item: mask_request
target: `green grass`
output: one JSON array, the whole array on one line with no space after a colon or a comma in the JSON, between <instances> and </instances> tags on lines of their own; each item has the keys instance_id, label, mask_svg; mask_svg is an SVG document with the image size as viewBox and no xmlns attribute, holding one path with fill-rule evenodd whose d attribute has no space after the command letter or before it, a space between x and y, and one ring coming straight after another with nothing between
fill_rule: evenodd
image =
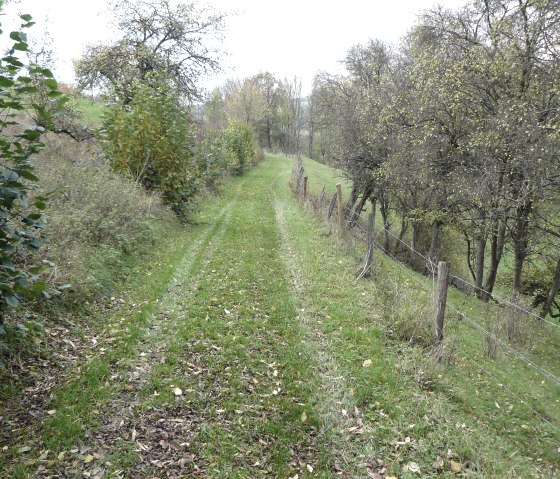
<instances>
[{"instance_id":1,"label":"green grass","mask_svg":"<svg viewBox=\"0 0 560 479\"><path fill-rule=\"evenodd\" d=\"M430 321L431 299L410 275L378 255L375 281L355 281L362 246L340 241L327 227L298 205L287 186L292 165L291 159L270 156L243 177L230 180L222 197L205 200L189 227L177 233L173 248L157 252L157 264L130 286L136 303L142 297L142 307L108 320L104 353L95 352L70 381L54 388L52 407L56 412L47 422L35 424L34 433L10 445L2 471L8 477L33 477L38 465L24 466L17 451L26 444L33 448L25 457L37 457L43 450L55 451L49 469L69 475L106 468L108 477L203 477L208 478L367 477L368 472L401 477L455 477L451 462L464 464L468 477L549 477L549 465L558 463L558 418L552 418L558 391L543 390L541 399L529 381L524 392L533 406L556 423L556 429L541 421L525 406L459 354L446 352L446 363L434 363L421 345L431 340L423 328ZM497 372L503 363L477 356L473 338L463 333L469 353ZM516 387L526 383L523 369L506 362ZM115 432L109 428L113 417L123 421ZM465 325L456 321L450 331L461 330ZM99 455L86 463L86 452ZM166 463L164 470L156 466L159 460ZM416 340L405 341L410 331ZM441 460L441 470L432 465Z\"/></svg>"},{"instance_id":2,"label":"green grass","mask_svg":"<svg viewBox=\"0 0 560 479\"><path fill-rule=\"evenodd\" d=\"M92 127L99 127L102 122L102 118L106 104L98 100L92 100L88 98L80 96L73 96L69 104L81 113L81 122L85 125Z\"/></svg>"}]
</instances>

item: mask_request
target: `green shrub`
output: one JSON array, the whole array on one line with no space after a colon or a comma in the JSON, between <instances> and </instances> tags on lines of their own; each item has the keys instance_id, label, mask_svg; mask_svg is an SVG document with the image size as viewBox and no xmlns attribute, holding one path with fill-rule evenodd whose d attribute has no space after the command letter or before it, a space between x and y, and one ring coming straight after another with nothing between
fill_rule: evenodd
<instances>
[{"instance_id":1,"label":"green shrub","mask_svg":"<svg viewBox=\"0 0 560 479\"><path fill-rule=\"evenodd\" d=\"M239 120L232 120L227 127L223 131L219 132L213 141L210 150L210 158L206 161L217 164L234 174L240 175L249 167L254 165L258 158L252 129L249 125Z\"/></svg>"},{"instance_id":2,"label":"green shrub","mask_svg":"<svg viewBox=\"0 0 560 479\"><path fill-rule=\"evenodd\" d=\"M30 159L44 147L40 137L51 124L52 114L60 110L64 99L52 74L49 70L21 59L21 52L28 52L26 29L33 25L30 15L22 15L20 30L11 32L9 36L12 43L10 50L0 60L0 152L2 160L0 167L0 334L6 334L3 324L5 311L17 306L21 299L42 291L44 285L37 280L38 267L30 256L40 248L43 225L42 211L46 205L46 198L38 193L37 177ZM41 88L45 91L46 104L36 104L32 98ZM44 127L26 126L31 113ZM0 0L0 12L5 2Z\"/></svg>"},{"instance_id":3,"label":"green shrub","mask_svg":"<svg viewBox=\"0 0 560 479\"><path fill-rule=\"evenodd\" d=\"M175 212L180 217L185 217L194 198L203 183L201 167L194 155L194 135L191 121L185 106L181 104L175 89L163 76L148 76L144 83L137 83L134 87L134 94L131 102L127 104L118 98L116 102L106 108L103 130L104 136L104 151L114 170L131 178L143 185L146 190L160 192L164 200Z\"/></svg>"}]
</instances>

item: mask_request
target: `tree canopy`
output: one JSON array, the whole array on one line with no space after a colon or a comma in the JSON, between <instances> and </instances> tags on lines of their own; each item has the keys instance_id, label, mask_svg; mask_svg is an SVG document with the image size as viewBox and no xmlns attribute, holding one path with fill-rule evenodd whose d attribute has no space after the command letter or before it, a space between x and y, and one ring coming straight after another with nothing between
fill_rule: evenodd
<instances>
[{"instance_id":1,"label":"tree canopy","mask_svg":"<svg viewBox=\"0 0 560 479\"><path fill-rule=\"evenodd\" d=\"M170 0L136 0L132 2L124 0L116 0L111 5L111 12L120 37L112 43L102 43L88 46L82 58L75 62L76 75L81 88L90 88L97 87L114 89L125 103L131 100L135 82L144 80L148 73L166 73L180 94L191 99L198 98L200 93L196 82L203 74L219 71L219 51L217 45L223 31L225 15L198 8L194 2L182 3L175 5Z\"/></svg>"}]
</instances>

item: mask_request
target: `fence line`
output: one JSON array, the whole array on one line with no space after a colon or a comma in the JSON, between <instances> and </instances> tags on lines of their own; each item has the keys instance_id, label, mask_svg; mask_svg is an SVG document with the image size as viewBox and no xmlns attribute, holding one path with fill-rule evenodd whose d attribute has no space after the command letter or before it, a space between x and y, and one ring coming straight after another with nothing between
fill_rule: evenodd
<instances>
[{"instance_id":1,"label":"fence line","mask_svg":"<svg viewBox=\"0 0 560 479\"><path fill-rule=\"evenodd\" d=\"M549 379L553 381L556 385L560 386L560 378L551 372L541 367L537 364L507 343L493 334L477 322L458 309L458 308L448 303L447 304L449 307L460 313L462 318L480 332L494 341L507 349L517 357Z\"/></svg>"},{"instance_id":2,"label":"fence line","mask_svg":"<svg viewBox=\"0 0 560 479\"><path fill-rule=\"evenodd\" d=\"M548 324L556 328L560 329L560 325L541 317L541 316L521 306L493 293L488 293L487 291L464 279L455 275L450 275L450 277L466 285L473 289L489 295L491 297L498 303L502 303L535 318ZM381 232L388 234L410 250L413 253L424 259L428 263L433 263L433 260L432 260L413 248L413 247L404 241L388 229L381 227ZM355 221L354 224L361 228L365 232L364 228L359 221ZM347 213L353 213L350 208L346 207Z\"/></svg>"},{"instance_id":3,"label":"fence line","mask_svg":"<svg viewBox=\"0 0 560 479\"><path fill-rule=\"evenodd\" d=\"M507 300L495 294L491 293L490 296L494 298L498 303L502 303L518 310L536 318L540 321L543 321L556 328L560 329L560 325L548 320L533 312L524 308L517 304ZM484 293L490 294L483 289L459 277L452 275L451 277L460 282Z\"/></svg>"},{"instance_id":4,"label":"fence line","mask_svg":"<svg viewBox=\"0 0 560 479\"><path fill-rule=\"evenodd\" d=\"M461 314L462 318L463 318L481 332L496 342L502 345L521 360L528 364L544 376L560 386L560 378L549 371L540 367L540 366L504 341L488 331L482 326L456 307L448 302L445 302L447 306ZM413 271L401 262L393 255L383 250L380 244L376 241L374 241L383 254L393 261L400 269L406 272L408 276L424 289L427 293L434 293L435 291L427 286L415 277Z\"/></svg>"},{"instance_id":5,"label":"fence line","mask_svg":"<svg viewBox=\"0 0 560 479\"><path fill-rule=\"evenodd\" d=\"M504 340L493 334L475 320L468 316L457 307L445 301L444 305L459 313L469 326L475 329L485 337L502 346L510 356L523 362L549 381L549 386L555 387L560 386L560 378L553 373L537 364L531 359ZM500 380L490 371L463 349L455 345L456 349L463 354L465 358L474 364L512 397L525 406L557 432L560 431L558 427L534 408L523 398ZM433 296L435 292L434 283L430 286L418 278L416 273L389 251L386 251L373 234L373 243L380 251L400 269L426 293ZM367 232L359 217L352 221L354 210L346 205L341 205L346 218L345 225L355 237L367 243ZM432 265L431 272L432 283L438 275L432 267L436 264L383 226L381 231L396 239L413 253L427 262L427 266ZM535 314L531 311L495 295L491 295L495 300L523 312L557 328L560 326ZM450 278L459 281L472 288L482 290L471 283L452 274ZM324 205L322 201L316 204L312 203L315 207L328 208L329 204ZM509 375L505 373L505 380L509 379ZM420 327L420 320L416 326Z\"/></svg>"}]
</instances>

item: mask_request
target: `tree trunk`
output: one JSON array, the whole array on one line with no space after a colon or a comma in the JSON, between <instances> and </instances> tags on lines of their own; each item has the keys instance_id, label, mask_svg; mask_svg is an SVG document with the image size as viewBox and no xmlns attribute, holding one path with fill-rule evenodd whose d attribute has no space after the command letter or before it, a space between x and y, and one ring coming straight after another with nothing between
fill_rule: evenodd
<instances>
[{"instance_id":1,"label":"tree trunk","mask_svg":"<svg viewBox=\"0 0 560 479\"><path fill-rule=\"evenodd\" d=\"M271 132L272 126L271 128L271 123L270 119L267 119L267 141L269 150L272 151Z\"/></svg>"},{"instance_id":2,"label":"tree trunk","mask_svg":"<svg viewBox=\"0 0 560 479\"><path fill-rule=\"evenodd\" d=\"M395 257L399 252L400 251L402 251L404 247L403 242L404 235L405 235L408 228L408 221L407 221L405 216L402 216L401 221L401 228L399 234L399 241L395 241L394 252ZM406 251L406 249L403 250Z\"/></svg>"},{"instance_id":3,"label":"tree trunk","mask_svg":"<svg viewBox=\"0 0 560 479\"><path fill-rule=\"evenodd\" d=\"M313 148L314 132L312 124L310 127L308 138L308 156L309 158L313 158Z\"/></svg>"},{"instance_id":4,"label":"tree trunk","mask_svg":"<svg viewBox=\"0 0 560 479\"><path fill-rule=\"evenodd\" d=\"M555 271L554 277L549 293L542 310L540 317L543 319L550 313L552 305L558 292L560 288L560 260L558 260Z\"/></svg>"},{"instance_id":5,"label":"tree trunk","mask_svg":"<svg viewBox=\"0 0 560 479\"><path fill-rule=\"evenodd\" d=\"M485 253L486 243L486 237L481 237L477 239L476 262L476 266L475 283L476 289L475 293L478 299L482 298L483 294L482 295L484 268Z\"/></svg>"},{"instance_id":6,"label":"tree trunk","mask_svg":"<svg viewBox=\"0 0 560 479\"><path fill-rule=\"evenodd\" d=\"M516 295L521 294L521 283L523 266L528 253L528 245L529 233L528 220L531 209L531 203L526 203L517 208L516 221L513 241L515 262L514 267L513 290Z\"/></svg>"},{"instance_id":7,"label":"tree trunk","mask_svg":"<svg viewBox=\"0 0 560 479\"><path fill-rule=\"evenodd\" d=\"M414 265L417 259L416 251L418 246L419 229L419 225L417 220L415 219L413 220L412 221L412 231L411 248L410 255L412 264Z\"/></svg>"},{"instance_id":8,"label":"tree trunk","mask_svg":"<svg viewBox=\"0 0 560 479\"><path fill-rule=\"evenodd\" d=\"M389 232L390 224L388 218L388 204L383 195L380 199L380 210L382 217L384 233L384 242L383 247L385 252L389 253L390 249L390 237Z\"/></svg>"},{"instance_id":9,"label":"tree trunk","mask_svg":"<svg viewBox=\"0 0 560 479\"><path fill-rule=\"evenodd\" d=\"M433 226L430 247L428 255L428 262L426 265L426 273L432 273L435 266L435 261L437 254L441 229L441 223L437 222Z\"/></svg>"},{"instance_id":10,"label":"tree trunk","mask_svg":"<svg viewBox=\"0 0 560 479\"><path fill-rule=\"evenodd\" d=\"M371 193L371 188L367 187L362 195L362 196L360 200L356 206L352 214L350 221L350 226L353 226L358 220L364 208L366 203L369 198Z\"/></svg>"},{"instance_id":11,"label":"tree trunk","mask_svg":"<svg viewBox=\"0 0 560 479\"><path fill-rule=\"evenodd\" d=\"M498 268L501 261L503 250L505 243L506 228L507 224L506 221L502 221L498 220L499 223L497 227L493 229L490 250L490 263L487 277L484 289L484 293L482 297L483 301L488 302L491 297L497 277Z\"/></svg>"}]
</instances>

